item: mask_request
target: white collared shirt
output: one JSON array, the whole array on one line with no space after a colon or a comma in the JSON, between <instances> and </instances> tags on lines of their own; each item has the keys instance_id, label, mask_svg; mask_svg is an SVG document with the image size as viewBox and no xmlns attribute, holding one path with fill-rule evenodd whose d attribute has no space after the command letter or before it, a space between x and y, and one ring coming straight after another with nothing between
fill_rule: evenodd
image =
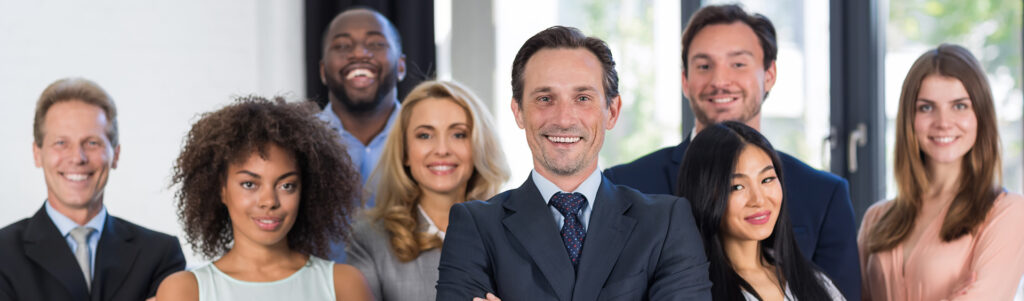
<instances>
[{"instance_id":1,"label":"white collared shirt","mask_svg":"<svg viewBox=\"0 0 1024 301\"><path fill-rule=\"evenodd\" d=\"M443 241L445 237L445 232L439 230L439 229L427 214L421 205L417 204L417 207L420 213L427 222L428 226L425 233L437 235Z\"/></svg>"},{"instance_id":2,"label":"white collared shirt","mask_svg":"<svg viewBox=\"0 0 1024 301\"><path fill-rule=\"evenodd\" d=\"M536 172L536 170L531 171L531 176L535 185L542 196L544 204L549 208L553 215L557 226L561 229L564 222L564 216L553 206L548 205L549 200L558 192L571 193L577 192L582 194L587 200L587 205L580 209L579 218L584 230L588 229L589 221L592 212L596 202L596 194L601 183L601 168L597 167L573 192L564 192L552 182Z\"/></svg>"}]
</instances>

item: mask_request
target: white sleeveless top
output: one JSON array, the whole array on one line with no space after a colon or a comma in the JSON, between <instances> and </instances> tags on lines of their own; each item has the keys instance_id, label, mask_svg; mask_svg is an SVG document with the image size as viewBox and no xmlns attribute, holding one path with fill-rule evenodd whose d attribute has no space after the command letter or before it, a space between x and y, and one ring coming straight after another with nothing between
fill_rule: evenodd
<instances>
[{"instance_id":1,"label":"white sleeveless top","mask_svg":"<svg viewBox=\"0 0 1024 301\"><path fill-rule=\"evenodd\" d=\"M288 277L280 280L268 282L251 282L234 279L217 268L212 262L191 271L197 278L200 301L225 300L336 300L333 275L334 262L310 255L306 265Z\"/></svg>"}]
</instances>

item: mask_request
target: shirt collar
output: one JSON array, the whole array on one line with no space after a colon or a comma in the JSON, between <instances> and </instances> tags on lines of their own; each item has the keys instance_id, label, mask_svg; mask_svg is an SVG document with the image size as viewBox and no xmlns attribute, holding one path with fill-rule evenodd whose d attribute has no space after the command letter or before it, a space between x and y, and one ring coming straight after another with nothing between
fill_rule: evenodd
<instances>
[{"instance_id":1,"label":"shirt collar","mask_svg":"<svg viewBox=\"0 0 1024 301\"><path fill-rule=\"evenodd\" d=\"M66 216L62 214L52 207L49 201L45 201L45 209L48 215L63 237L66 237L70 232L70 231L79 226L79 225ZM94 228L98 233L102 233L107 215L107 211L103 205L100 212L83 226Z\"/></svg>"},{"instance_id":2,"label":"shirt collar","mask_svg":"<svg viewBox=\"0 0 1024 301\"><path fill-rule=\"evenodd\" d=\"M592 207L594 203L597 191L601 183L601 178L600 167L597 167L573 192L578 192L584 195ZM535 170L531 170L531 174L532 178L537 188L544 199L546 204L556 192L564 192L552 182L544 177Z\"/></svg>"},{"instance_id":3,"label":"shirt collar","mask_svg":"<svg viewBox=\"0 0 1024 301\"><path fill-rule=\"evenodd\" d=\"M318 115L320 119L328 123L331 128L340 133L351 135L345 129L338 116L334 113L332 103L330 101ZM398 115L402 104L395 100L395 106L388 118L388 120L381 132L370 141L376 140L382 137L386 137Z\"/></svg>"}]
</instances>

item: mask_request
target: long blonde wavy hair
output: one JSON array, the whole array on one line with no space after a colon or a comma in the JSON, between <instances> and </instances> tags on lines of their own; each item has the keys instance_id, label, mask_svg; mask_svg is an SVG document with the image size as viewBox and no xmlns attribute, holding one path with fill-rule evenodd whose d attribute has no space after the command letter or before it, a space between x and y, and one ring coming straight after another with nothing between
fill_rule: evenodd
<instances>
[{"instance_id":1,"label":"long blonde wavy hair","mask_svg":"<svg viewBox=\"0 0 1024 301\"><path fill-rule=\"evenodd\" d=\"M406 136L412 111L422 100L430 98L439 98L451 100L464 109L470 122L470 136L473 158L473 171L468 181L465 200L485 200L493 196L509 178L509 169L488 110L472 92L460 84L450 81L425 81L414 88L404 100L398 121L390 130L381 158L367 183L367 189L376 188L375 207L367 212L367 216L373 223L380 223L389 236L390 245L396 256L403 262L414 260L421 252L441 247L442 241L438 236L418 231L421 226L417 217L419 213L417 207L421 189L404 163L406 158ZM372 194L364 193L366 197Z\"/></svg>"}]
</instances>

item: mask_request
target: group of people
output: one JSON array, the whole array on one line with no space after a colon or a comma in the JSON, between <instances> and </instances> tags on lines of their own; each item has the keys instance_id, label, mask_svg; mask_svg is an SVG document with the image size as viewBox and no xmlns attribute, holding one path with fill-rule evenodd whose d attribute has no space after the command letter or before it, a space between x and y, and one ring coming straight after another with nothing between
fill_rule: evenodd
<instances>
[{"instance_id":1,"label":"group of people","mask_svg":"<svg viewBox=\"0 0 1024 301\"><path fill-rule=\"evenodd\" d=\"M326 107L249 95L201 117L189 130L171 176L180 220L189 246L212 261L189 271L176 238L113 217L102 203L108 173L117 166L120 149L116 108L110 96L93 81L75 78L57 80L43 91L35 109L33 155L46 180L47 198L36 215L0 229L0 300L428 300L1006 300L1013 295L1024 271L1024 239L1015 232L1024 227L1024 198L1002 189L998 133L991 91L978 61L963 47L944 44L921 55L904 81L897 120L896 161L897 198L872 205L857 231L846 181L776 150L760 132L760 109L776 81L777 34L770 20L734 5L705 6L692 17L682 36L683 89L696 116L695 129L680 144L602 171L597 160L607 130L613 129L622 112L615 61L606 43L570 27L553 26L526 40L513 61L510 109L532 152L533 170L521 187L498 193L510 173L487 106L466 87L451 81L423 81L399 103L395 86L406 74L398 31L383 15L364 8L339 13L324 33L320 76L329 91Z\"/></svg>"}]
</instances>

